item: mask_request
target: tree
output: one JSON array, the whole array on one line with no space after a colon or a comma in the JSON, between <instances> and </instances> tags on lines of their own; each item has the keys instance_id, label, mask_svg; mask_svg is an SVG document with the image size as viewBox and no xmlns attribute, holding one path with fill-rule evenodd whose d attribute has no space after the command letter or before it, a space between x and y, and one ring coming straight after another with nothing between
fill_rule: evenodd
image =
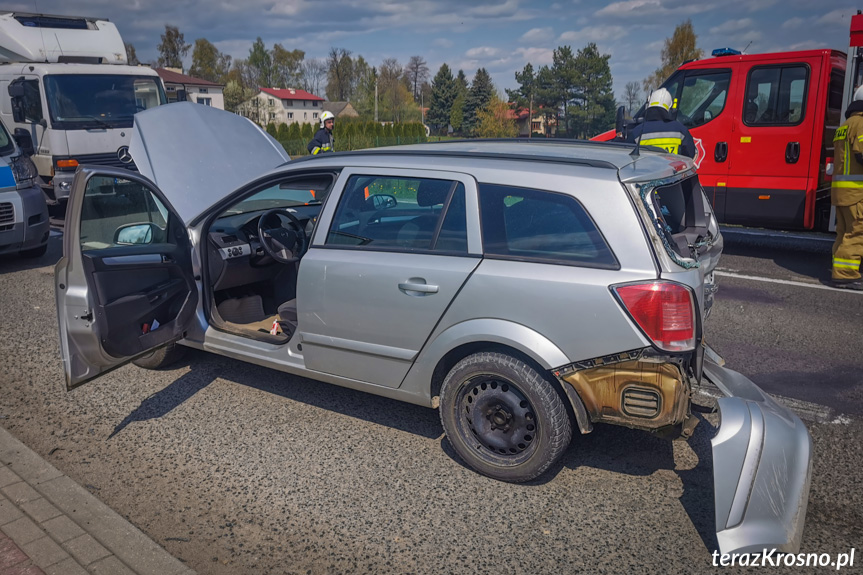
<instances>
[{"instance_id":1,"label":"tree","mask_svg":"<svg viewBox=\"0 0 863 575\"><path fill-rule=\"evenodd\" d=\"M301 130L301 135L303 140L307 141L311 139L314 135L315 131L310 123L303 123Z\"/></svg>"},{"instance_id":2,"label":"tree","mask_svg":"<svg viewBox=\"0 0 863 575\"><path fill-rule=\"evenodd\" d=\"M455 132L460 133L463 127L464 121L464 106L468 91L468 84L466 76L463 70L459 70L455 80L456 97L453 102L450 115L450 124Z\"/></svg>"},{"instance_id":3,"label":"tree","mask_svg":"<svg viewBox=\"0 0 863 575\"><path fill-rule=\"evenodd\" d=\"M636 108L641 102L641 85L636 81L630 81L625 86L623 97L621 99L623 104L625 105L630 116L632 115Z\"/></svg>"},{"instance_id":4,"label":"tree","mask_svg":"<svg viewBox=\"0 0 863 575\"><path fill-rule=\"evenodd\" d=\"M583 139L597 134L613 126L615 117L615 103L612 86L613 81L609 65L610 55L601 55L595 43L590 43L584 48L579 50L574 59L575 77L574 97L571 101L572 106L567 117L567 125L571 127L575 136Z\"/></svg>"},{"instance_id":5,"label":"tree","mask_svg":"<svg viewBox=\"0 0 863 575\"><path fill-rule=\"evenodd\" d=\"M456 96L457 95L455 81L448 65L444 62L432 81L432 91L427 118L427 123L435 129L443 133L446 133L449 122L452 106Z\"/></svg>"},{"instance_id":6,"label":"tree","mask_svg":"<svg viewBox=\"0 0 863 575\"><path fill-rule=\"evenodd\" d=\"M226 83L223 93L226 111L236 112L238 106L248 99L246 96L246 91L240 83L233 80L231 80Z\"/></svg>"},{"instance_id":7,"label":"tree","mask_svg":"<svg viewBox=\"0 0 863 575\"><path fill-rule=\"evenodd\" d=\"M312 94L317 95L321 94L324 86L324 81L327 76L327 66L325 62L319 59L311 59L303 61L302 70L302 89Z\"/></svg>"},{"instance_id":8,"label":"tree","mask_svg":"<svg viewBox=\"0 0 863 575\"><path fill-rule=\"evenodd\" d=\"M189 71L190 75L215 83L222 83L231 68L231 56L221 53L212 43L205 39L201 38L195 41L192 53L192 65Z\"/></svg>"},{"instance_id":9,"label":"tree","mask_svg":"<svg viewBox=\"0 0 863 575\"><path fill-rule=\"evenodd\" d=\"M279 44L275 44L271 53L274 82L277 86L286 88L291 87L296 88L300 86L303 73L303 61L306 53L300 49L288 50Z\"/></svg>"},{"instance_id":10,"label":"tree","mask_svg":"<svg viewBox=\"0 0 863 575\"><path fill-rule=\"evenodd\" d=\"M514 90L507 90L507 96L515 105L516 109L528 108L528 122L531 126L533 117L534 101L536 86L536 75L533 67L531 63L527 63L521 72L515 72L515 79L519 84L519 88ZM528 129L528 135L530 138L532 130Z\"/></svg>"},{"instance_id":11,"label":"tree","mask_svg":"<svg viewBox=\"0 0 863 575\"><path fill-rule=\"evenodd\" d=\"M486 107L496 93L495 89L490 76L484 68L479 68L475 75L465 100L464 123L463 127L465 132L472 135L478 126L478 112Z\"/></svg>"},{"instance_id":12,"label":"tree","mask_svg":"<svg viewBox=\"0 0 863 575\"><path fill-rule=\"evenodd\" d=\"M251 84L255 87L275 87L273 63L271 54L266 48L262 38L258 37L250 49L248 58L246 62L250 76Z\"/></svg>"},{"instance_id":13,"label":"tree","mask_svg":"<svg viewBox=\"0 0 863 575\"><path fill-rule=\"evenodd\" d=\"M477 111L477 122L476 133L479 137L490 138L512 138L518 135L517 127L511 113L510 105L499 98L496 94L492 94L491 98L485 107Z\"/></svg>"},{"instance_id":14,"label":"tree","mask_svg":"<svg viewBox=\"0 0 863 575\"><path fill-rule=\"evenodd\" d=\"M184 36L176 26L172 26L165 24L165 33L161 35L161 42L158 46L158 50L160 54L157 63L159 67L164 67L183 68L182 59L188 52L192 45L185 43Z\"/></svg>"},{"instance_id":15,"label":"tree","mask_svg":"<svg viewBox=\"0 0 863 575\"><path fill-rule=\"evenodd\" d=\"M327 99L331 101L349 101L353 82L353 61L351 57L352 52L344 48L338 48L332 47L326 59L327 75L327 82L326 91Z\"/></svg>"},{"instance_id":16,"label":"tree","mask_svg":"<svg viewBox=\"0 0 863 575\"><path fill-rule=\"evenodd\" d=\"M571 128L568 123L571 116L568 112L569 103L578 97L579 84L579 74L575 57L570 46L561 46L554 50L551 71L558 101L557 108L562 108L564 121L564 135L571 136Z\"/></svg>"},{"instance_id":17,"label":"tree","mask_svg":"<svg viewBox=\"0 0 863 575\"><path fill-rule=\"evenodd\" d=\"M430 71L425 60L420 56L412 56L405 68L405 74L412 90L413 97L416 102L420 102L420 91L423 83L428 80Z\"/></svg>"},{"instance_id":18,"label":"tree","mask_svg":"<svg viewBox=\"0 0 863 575\"><path fill-rule=\"evenodd\" d=\"M387 58L381 63L378 80L381 112L381 119L386 121L401 122L409 114L412 107L416 111L412 96L404 80L403 70L401 65L396 58Z\"/></svg>"},{"instance_id":19,"label":"tree","mask_svg":"<svg viewBox=\"0 0 863 575\"><path fill-rule=\"evenodd\" d=\"M643 81L643 88L645 92L649 93L658 88L682 63L703 57L703 50L697 48L697 38L690 18L676 27L671 38L666 38L662 51L662 65L652 74Z\"/></svg>"},{"instance_id":20,"label":"tree","mask_svg":"<svg viewBox=\"0 0 863 575\"><path fill-rule=\"evenodd\" d=\"M141 64L136 55L135 47L130 43L125 43L125 48L127 57L127 61L128 65L132 66L136 66Z\"/></svg>"}]
</instances>

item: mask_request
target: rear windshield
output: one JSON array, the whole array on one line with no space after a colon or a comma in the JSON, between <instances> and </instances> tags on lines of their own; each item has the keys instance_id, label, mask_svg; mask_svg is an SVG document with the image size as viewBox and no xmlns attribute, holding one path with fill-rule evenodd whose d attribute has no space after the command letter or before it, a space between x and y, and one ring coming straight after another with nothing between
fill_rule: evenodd
<instances>
[{"instance_id":1,"label":"rear windshield","mask_svg":"<svg viewBox=\"0 0 863 575\"><path fill-rule=\"evenodd\" d=\"M617 260L595 224L581 204L573 197L562 193L492 184L480 184L479 190L484 255L501 258L614 269L619 268Z\"/></svg>"}]
</instances>

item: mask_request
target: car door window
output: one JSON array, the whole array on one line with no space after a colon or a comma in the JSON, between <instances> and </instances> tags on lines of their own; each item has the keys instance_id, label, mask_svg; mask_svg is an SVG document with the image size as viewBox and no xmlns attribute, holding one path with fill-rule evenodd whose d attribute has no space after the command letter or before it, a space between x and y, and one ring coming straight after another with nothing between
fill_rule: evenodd
<instances>
[{"instance_id":1,"label":"car door window","mask_svg":"<svg viewBox=\"0 0 863 575\"><path fill-rule=\"evenodd\" d=\"M754 68L749 72L743 115L744 123L749 126L787 126L796 125L803 121L805 113L805 104L808 82L808 66L801 64L770 66Z\"/></svg>"},{"instance_id":2,"label":"car door window","mask_svg":"<svg viewBox=\"0 0 863 575\"><path fill-rule=\"evenodd\" d=\"M723 70L707 74L701 73L687 75L678 102L678 114L677 119L688 128L699 126L708 122L720 115L723 111L731 77L731 70Z\"/></svg>"},{"instance_id":3,"label":"car door window","mask_svg":"<svg viewBox=\"0 0 863 575\"><path fill-rule=\"evenodd\" d=\"M418 178L371 176L353 176L349 180L339 201L326 241L328 246L380 249L391 251L426 251L467 253L465 189L462 183L449 180Z\"/></svg>"},{"instance_id":4,"label":"car door window","mask_svg":"<svg viewBox=\"0 0 863 575\"><path fill-rule=\"evenodd\" d=\"M139 182L118 178L102 176L93 176L87 183L82 204L80 238L82 251L97 250L126 245L165 243L167 239L168 211L160 200L145 186Z\"/></svg>"},{"instance_id":5,"label":"car door window","mask_svg":"<svg viewBox=\"0 0 863 575\"><path fill-rule=\"evenodd\" d=\"M482 229L483 249L486 256L551 263L557 263L616 269L618 265L616 258L587 212L575 198L561 193L491 184L480 184L479 189Z\"/></svg>"}]
</instances>

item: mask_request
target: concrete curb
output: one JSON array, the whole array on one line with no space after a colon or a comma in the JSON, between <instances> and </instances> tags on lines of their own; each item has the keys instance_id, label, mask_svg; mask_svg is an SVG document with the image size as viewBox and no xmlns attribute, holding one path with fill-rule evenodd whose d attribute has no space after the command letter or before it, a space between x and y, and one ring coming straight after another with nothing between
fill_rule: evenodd
<instances>
[{"instance_id":1,"label":"concrete curb","mask_svg":"<svg viewBox=\"0 0 863 575\"><path fill-rule=\"evenodd\" d=\"M0 427L0 529L32 561L33 573L95 574L186 575L195 573L114 511Z\"/></svg>"}]
</instances>

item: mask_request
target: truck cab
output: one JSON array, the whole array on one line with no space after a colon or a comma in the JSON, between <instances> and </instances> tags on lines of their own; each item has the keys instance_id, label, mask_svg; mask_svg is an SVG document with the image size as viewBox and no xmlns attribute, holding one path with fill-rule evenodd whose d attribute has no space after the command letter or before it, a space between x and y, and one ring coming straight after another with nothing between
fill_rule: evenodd
<instances>
[{"instance_id":1,"label":"truck cab","mask_svg":"<svg viewBox=\"0 0 863 575\"><path fill-rule=\"evenodd\" d=\"M65 202L68 197L75 171L80 163L135 169L128 147L135 113L166 103L164 87L157 73L148 67L127 65L125 46L115 26L107 20L9 12L0 16L0 118L12 130L21 129L30 133L35 151L32 159L38 170L41 187L49 203Z\"/></svg>"},{"instance_id":2,"label":"truck cab","mask_svg":"<svg viewBox=\"0 0 863 575\"><path fill-rule=\"evenodd\" d=\"M713 58L685 63L662 84L675 97L677 118L689 129L695 141L698 154L695 160L701 182L719 220L725 223L787 229L826 229L830 211L830 181L825 169L833 154L832 140L835 129L841 122L841 106L846 59L844 53L832 50L816 50L767 54L743 55L730 50L717 50ZM599 140L610 140L616 136L614 131L595 137ZM638 122L645 112L643 108L635 114L634 122Z\"/></svg>"}]
</instances>

